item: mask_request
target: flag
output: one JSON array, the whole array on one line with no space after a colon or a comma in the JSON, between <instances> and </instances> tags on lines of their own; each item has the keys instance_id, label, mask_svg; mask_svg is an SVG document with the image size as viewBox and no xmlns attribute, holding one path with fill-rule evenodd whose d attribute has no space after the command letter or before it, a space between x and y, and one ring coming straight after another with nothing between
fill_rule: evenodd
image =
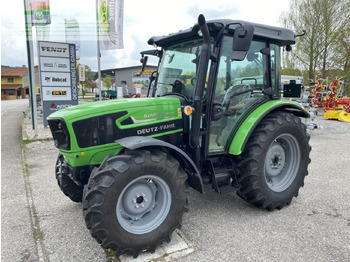
<instances>
[{"instance_id":1,"label":"flag","mask_svg":"<svg viewBox=\"0 0 350 262\"><path fill-rule=\"evenodd\" d=\"M79 80L80 82L84 82L85 80L85 65L79 64Z\"/></svg>"},{"instance_id":2,"label":"flag","mask_svg":"<svg viewBox=\"0 0 350 262\"><path fill-rule=\"evenodd\" d=\"M37 41L50 41L50 24L46 25L44 25L36 26L36 31Z\"/></svg>"},{"instance_id":3,"label":"flag","mask_svg":"<svg viewBox=\"0 0 350 262\"><path fill-rule=\"evenodd\" d=\"M123 18L124 4L124 0L100 0L98 7L98 16L99 32L100 49L102 50L123 49Z\"/></svg>"},{"instance_id":4,"label":"flag","mask_svg":"<svg viewBox=\"0 0 350 262\"><path fill-rule=\"evenodd\" d=\"M80 30L79 25L75 19L73 20L65 20L65 25L66 39L66 43L76 44L76 59L78 63L80 59Z\"/></svg>"},{"instance_id":5,"label":"flag","mask_svg":"<svg viewBox=\"0 0 350 262\"><path fill-rule=\"evenodd\" d=\"M50 11L50 7L49 0L25 0L25 6L26 10L25 11L26 15L30 15L30 19L31 23L32 26L37 25L46 25L51 23Z\"/></svg>"}]
</instances>

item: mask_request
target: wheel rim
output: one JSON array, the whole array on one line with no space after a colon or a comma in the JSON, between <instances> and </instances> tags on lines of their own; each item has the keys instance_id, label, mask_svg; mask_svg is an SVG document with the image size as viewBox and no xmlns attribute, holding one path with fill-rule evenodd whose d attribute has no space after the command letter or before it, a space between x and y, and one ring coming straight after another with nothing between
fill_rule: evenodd
<instances>
[{"instance_id":1,"label":"wheel rim","mask_svg":"<svg viewBox=\"0 0 350 262\"><path fill-rule=\"evenodd\" d=\"M291 185L295 178L299 169L300 161L301 154L299 145L295 137L289 134L283 134L276 138L269 148L266 155L264 173L266 182L270 189L276 192L281 192L287 189Z\"/></svg>"},{"instance_id":2,"label":"wheel rim","mask_svg":"<svg viewBox=\"0 0 350 262\"><path fill-rule=\"evenodd\" d=\"M62 183L62 176L63 164L64 160L62 156L58 157L56 164L56 177L60 186Z\"/></svg>"},{"instance_id":3,"label":"wheel rim","mask_svg":"<svg viewBox=\"0 0 350 262\"><path fill-rule=\"evenodd\" d=\"M148 176L142 176L131 181L123 190L118 199L116 207L116 212L117 218L121 226L127 231L134 234L144 234L152 231L158 227L165 219L169 212L171 204L171 192L169 187L165 181L159 177L150 175Z\"/></svg>"}]
</instances>

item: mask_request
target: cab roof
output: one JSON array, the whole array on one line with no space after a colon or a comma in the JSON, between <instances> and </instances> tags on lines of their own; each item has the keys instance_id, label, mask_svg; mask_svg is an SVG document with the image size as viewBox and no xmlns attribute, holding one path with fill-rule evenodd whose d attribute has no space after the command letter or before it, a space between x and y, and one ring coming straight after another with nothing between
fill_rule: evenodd
<instances>
[{"instance_id":1,"label":"cab roof","mask_svg":"<svg viewBox=\"0 0 350 262\"><path fill-rule=\"evenodd\" d=\"M295 44L295 35L293 31L289 29L284 28L265 25L238 20L222 19L212 20L207 21L208 28L211 36L214 36L220 32L223 28L227 28L229 34L233 34L234 30L238 25L242 25L249 24L254 26L254 38L258 39L269 40L276 43L281 46L285 46ZM148 45L166 46L189 39L193 38L198 37L199 26L197 22L194 26L188 29L179 31L179 32L170 34L166 36L157 36L151 37L148 41Z\"/></svg>"}]
</instances>

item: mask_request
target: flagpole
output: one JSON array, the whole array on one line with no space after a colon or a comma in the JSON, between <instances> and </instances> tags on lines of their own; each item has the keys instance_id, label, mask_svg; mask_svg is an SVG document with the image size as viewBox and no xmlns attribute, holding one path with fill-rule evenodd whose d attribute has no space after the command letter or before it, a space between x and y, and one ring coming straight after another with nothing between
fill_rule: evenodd
<instances>
[{"instance_id":1,"label":"flagpole","mask_svg":"<svg viewBox=\"0 0 350 262\"><path fill-rule=\"evenodd\" d=\"M100 28L99 23L100 25L98 9L99 8L98 4L98 0L96 0L96 18L97 24L96 22L97 32L97 53L98 71L98 86L99 98L100 102L102 100L101 93L101 71L100 60L101 56L100 49L100 43L99 38L100 32Z\"/></svg>"},{"instance_id":2,"label":"flagpole","mask_svg":"<svg viewBox=\"0 0 350 262\"><path fill-rule=\"evenodd\" d=\"M32 20L28 21L28 12L29 12L31 16L31 12L28 11L26 4L26 0L24 0L24 7L25 21L26 43L27 50L28 66L29 85L31 110L32 120L32 124L36 138L38 136L37 119L37 105L35 85L35 73L33 65L34 65L33 39Z\"/></svg>"}]
</instances>

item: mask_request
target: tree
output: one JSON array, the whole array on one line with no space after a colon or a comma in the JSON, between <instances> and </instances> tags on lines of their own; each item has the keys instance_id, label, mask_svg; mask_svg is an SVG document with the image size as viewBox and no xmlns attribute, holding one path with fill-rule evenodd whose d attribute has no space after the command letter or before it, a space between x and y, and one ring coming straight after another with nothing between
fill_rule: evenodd
<instances>
[{"instance_id":1,"label":"tree","mask_svg":"<svg viewBox=\"0 0 350 262\"><path fill-rule=\"evenodd\" d=\"M348 26L341 30L338 36L338 41L337 41L334 49L333 56L334 67L341 69L337 74L336 76L347 83L344 90L346 95L350 96L350 26ZM348 16L348 20L350 20L350 17L350 16ZM350 24L350 21L347 23Z\"/></svg>"},{"instance_id":2,"label":"tree","mask_svg":"<svg viewBox=\"0 0 350 262\"><path fill-rule=\"evenodd\" d=\"M316 54L320 53L320 40L318 36L320 35L320 26L321 17L320 12L318 7L315 8L315 0L292 0L290 6L289 11L282 14L281 19L285 27L293 28L295 32L301 32L304 30L308 31L306 35L298 39L294 50L291 54L291 59L295 59L301 62L302 66L309 71L309 78L312 79L314 78L315 67L317 58Z\"/></svg>"},{"instance_id":3,"label":"tree","mask_svg":"<svg viewBox=\"0 0 350 262\"><path fill-rule=\"evenodd\" d=\"M94 89L98 88L98 85L96 81L91 81L91 87L89 87L93 90L91 91L94 92Z\"/></svg>"},{"instance_id":4,"label":"tree","mask_svg":"<svg viewBox=\"0 0 350 262\"><path fill-rule=\"evenodd\" d=\"M334 48L337 44L338 39L338 35L341 33L348 23L349 12L349 8L346 7L350 5L346 0L346 2L338 0L321 0L320 2L323 21L321 24L322 26L323 38L322 55L322 67L321 69L323 78L326 78L327 70L332 67L333 62Z\"/></svg>"},{"instance_id":5,"label":"tree","mask_svg":"<svg viewBox=\"0 0 350 262\"><path fill-rule=\"evenodd\" d=\"M109 90L111 88L112 84L112 78L108 76L106 76L103 80L103 85Z\"/></svg>"},{"instance_id":6,"label":"tree","mask_svg":"<svg viewBox=\"0 0 350 262\"><path fill-rule=\"evenodd\" d=\"M92 84L93 77L91 69L89 66L85 65L85 81L82 82L85 87L87 88L91 88Z\"/></svg>"},{"instance_id":7,"label":"tree","mask_svg":"<svg viewBox=\"0 0 350 262\"><path fill-rule=\"evenodd\" d=\"M297 39L297 43L289 59L296 60L297 68L308 71L308 77L313 80L317 73L325 79L328 75L330 70L336 69L334 59L337 54L336 49L338 45L340 33L349 27L350 6L347 0L292 0L290 6L289 11L282 14L280 19L285 26L291 28L297 33L301 32L306 29L306 35ZM284 61L288 60L285 56ZM288 66L291 64L284 63Z\"/></svg>"}]
</instances>

